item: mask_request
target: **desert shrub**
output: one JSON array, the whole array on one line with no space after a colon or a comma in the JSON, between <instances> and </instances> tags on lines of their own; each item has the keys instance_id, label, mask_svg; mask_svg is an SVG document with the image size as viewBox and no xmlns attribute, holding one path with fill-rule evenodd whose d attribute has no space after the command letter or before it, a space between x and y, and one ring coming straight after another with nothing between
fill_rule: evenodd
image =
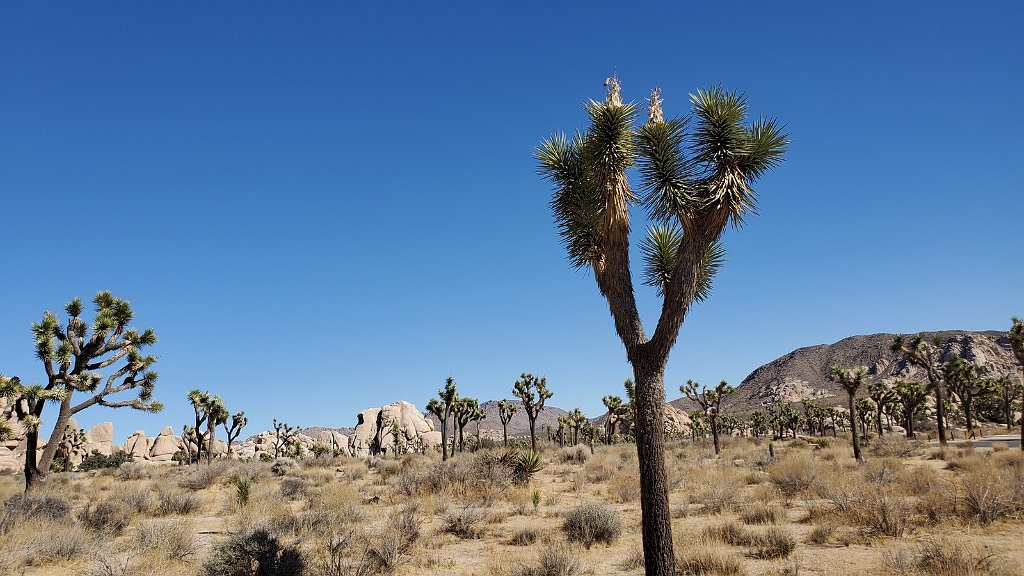
<instances>
[{"instance_id":1,"label":"desert shrub","mask_svg":"<svg viewBox=\"0 0 1024 576\"><path fill-rule=\"evenodd\" d=\"M858 496L859 504L851 509L848 513L859 523L878 533L893 537L900 537L909 531L913 526L911 521L912 517L911 508L905 497L898 494L889 486L877 486L861 490Z\"/></svg>"},{"instance_id":2,"label":"desert shrub","mask_svg":"<svg viewBox=\"0 0 1024 576\"><path fill-rule=\"evenodd\" d=\"M617 514L612 508L600 504L588 503L575 508L568 513L563 524L563 529L569 541L582 543L588 548L596 542L611 544L620 536L622 529L622 524Z\"/></svg>"},{"instance_id":3,"label":"desert shrub","mask_svg":"<svg viewBox=\"0 0 1024 576\"><path fill-rule=\"evenodd\" d=\"M160 491L156 510L159 515L188 515L198 511L202 503L199 497L193 493L174 490Z\"/></svg>"},{"instance_id":4,"label":"desert shrub","mask_svg":"<svg viewBox=\"0 0 1024 576\"><path fill-rule=\"evenodd\" d=\"M120 465L114 474L114 477L123 480L145 480L151 478L152 474L150 465L140 462L129 461Z\"/></svg>"},{"instance_id":5,"label":"desert shrub","mask_svg":"<svg viewBox=\"0 0 1024 576\"><path fill-rule=\"evenodd\" d=\"M587 462L584 468L586 475L588 481L594 483L602 483L608 481L613 475L617 469L615 465L606 457L600 456Z\"/></svg>"},{"instance_id":6,"label":"desert shrub","mask_svg":"<svg viewBox=\"0 0 1024 576\"><path fill-rule=\"evenodd\" d=\"M213 485L227 470L231 466L230 462L222 460L216 460L208 464L198 464L191 466L187 473L179 480L179 485L183 488L195 491L206 489Z\"/></svg>"},{"instance_id":7,"label":"desert shrub","mask_svg":"<svg viewBox=\"0 0 1024 576\"><path fill-rule=\"evenodd\" d=\"M121 533L131 522L133 514L126 506L118 502L109 499L97 503L87 504L79 513L78 517L82 524L95 531L116 535Z\"/></svg>"},{"instance_id":8,"label":"desert shrub","mask_svg":"<svg viewBox=\"0 0 1024 576\"><path fill-rule=\"evenodd\" d=\"M97 541L94 535L89 533L80 527L72 525L64 526L59 530L50 531L45 538L38 538L30 560L33 565L46 564L61 561L70 561L93 553L97 546Z\"/></svg>"},{"instance_id":9,"label":"desert shrub","mask_svg":"<svg viewBox=\"0 0 1024 576\"><path fill-rule=\"evenodd\" d=\"M811 457L805 454L786 454L788 455L769 467L768 471L771 482L778 487L787 502L797 495L811 487L818 475L818 467Z\"/></svg>"},{"instance_id":10,"label":"desert shrub","mask_svg":"<svg viewBox=\"0 0 1024 576\"><path fill-rule=\"evenodd\" d=\"M418 516L418 506L414 504L412 505L407 505L391 515L388 524L392 529L402 536L404 540L403 547L408 548L420 538L422 524Z\"/></svg>"},{"instance_id":11,"label":"desert shrub","mask_svg":"<svg viewBox=\"0 0 1024 576\"><path fill-rule=\"evenodd\" d=\"M900 460L892 458L879 458L872 459L861 465L861 471L866 481L883 484L892 483L903 470L903 465Z\"/></svg>"},{"instance_id":12,"label":"desert shrub","mask_svg":"<svg viewBox=\"0 0 1024 576\"><path fill-rule=\"evenodd\" d=\"M831 539L834 531L834 527L830 525L820 525L814 527L808 535L806 541L811 544L824 545L828 543Z\"/></svg>"},{"instance_id":13,"label":"desert shrub","mask_svg":"<svg viewBox=\"0 0 1024 576\"><path fill-rule=\"evenodd\" d=\"M785 519L785 511L777 506L760 503L748 507L744 509L740 516L741 521L745 524L754 525L777 524Z\"/></svg>"},{"instance_id":14,"label":"desert shrub","mask_svg":"<svg viewBox=\"0 0 1024 576\"><path fill-rule=\"evenodd\" d=\"M447 514L442 525L442 530L447 533L455 535L461 538L478 538L482 537L484 531L480 524L484 517L483 512L477 509L467 507Z\"/></svg>"},{"instance_id":15,"label":"desert shrub","mask_svg":"<svg viewBox=\"0 0 1024 576\"><path fill-rule=\"evenodd\" d=\"M921 454L923 445L920 441L909 439L904 435L896 434L889 434L876 439L869 448L869 452L876 456L884 457L905 458Z\"/></svg>"},{"instance_id":16,"label":"desert shrub","mask_svg":"<svg viewBox=\"0 0 1024 576\"><path fill-rule=\"evenodd\" d=\"M192 522L185 519L161 519L148 522L137 528L132 544L139 552L154 552L165 558L174 560L183 561L195 556L199 549Z\"/></svg>"},{"instance_id":17,"label":"desert shrub","mask_svg":"<svg viewBox=\"0 0 1024 576\"><path fill-rule=\"evenodd\" d=\"M66 517L71 511L71 504L62 498L51 496L36 496L21 494L16 494L4 501L0 514L0 536L5 533L16 525L25 520L42 518L51 519L60 519Z\"/></svg>"},{"instance_id":18,"label":"desert shrub","mask_svg":"<svg viewBox=\"0 0 1024 576\"><path fill-rule=\"evenodd\" d=\"M739 560L731 556L727 556L712 548L704 546L688 546L677 552L676 557L677 573L695 576L743 576L745 573Z\"/></svg>"},{"instance_id":19,"label":"desert shrub","mask_svg":"<svg viewBox=\"0 0 1024 576\"><path fill-rule=\"evenodd\" d=\"M137 514L147 513L152 509L155 503L150 489L123 489L112 495L111 499L123 504L126 508Z\"/></svg>"},{"instance_id":20,"label":"desert shrub","mask_svg":"<svg viewBox=\"0 0 1024 576\"><path fill-rule=\"evenodd\" d=\"M526 546L534 544L539 536L538 531L534 528L528 527L526 528L520 529L513 533L508 542L510 545L517 546Z\"/></svg>"},{"instance_id":21,"label":"desert shrub","mask_svg":"<svg viewBox=\"0 0 1024 576\"><path fill-rule=\"evenodd\" d=\"M408 543L404 536L395 530L388 529L370 539L366 550L370 563L374 568L376 574L389 574L395 571L401 562Z\"/></svg>"},{"instance_id":22,"label":"desert shrub","mask_svg":"<svg viewBox=\"0 0 1024 576\"><path fill-rule=\"evenodd\" d=\"M282 456L273 460L270 470L274 475L280 476L284 476L290 471L298 469L299 465L295 459L287 456Z\"/></svg>"},{"instance_id":23,"label":"desert shrub","mask_svg":"<svg viewBox=\"0 0 1024 576\"><path fill-rule=\"evenodd\" d=\"M622 503L629 503L638 500L640 496L640 483L638 471L632 471L628 469L623 469L614 474L608 483L608 493L618 501Z\"/></svg>"},{"instance_id":24,"label":"desert shrub","mask_svg":"<svg viewBox=\"0 0 1024 576\"><path fill-rule=\"evenodd\" d=\"M283 498L290 499L303 496L307 494L309 490L309 486L304 480L297 478L284 478L278 487Z\"/></svg>"},{"instance_id":25,"label":"desert shrub","mask_svg":"<svg viewBox=\"0 0 1024 576\"><path fill-rule=\"evenodd\" d=\"M93 450L90 454L84 457L82 462L78 466L79 471L85 471L102 469L107 468L117 468L126 463L133 462L133 454L122 451L115 452L108 456L101 453L97 450Z\"/></svg>"},{"instance_id":26,"label":"desert shrub","mask_svg":"<svg viewBox=\"0 0 1024 576\"><path fill-rule=\"evenodd\" d=\"M885 564L894 573L901 574L955 576L1011 576L1020 573L1020 566L966 543L949 539L927 540L914 549L902 549L889 552L884 555Z\"/></svg>"},{"instance_id":27,"label":"desert shrub","mask_svg":"<svg viewBox=\"0 0 1024 576\"><path fill-rule=\"evenodd\" d=\"M796 540L790 531L784 528L776 527L770 527L766 531L755 533L749 543L751 556L762 559L774 559L787 557L792 553L796 546Z\"/></svg>"},{"instance_id":28,"label":"desert shrub","mask_svg":"<svg viewBox=\"0 0 1024 576\"><path fill-rule=\"evenodd\" d=\"M721 524L708 526L704 529L702 534L703 538L709 541L726 543L735 546L746 546L752 542L753 535L747 529L733 521L729 521Z\"/></svg>"},{"instance_id":29,"label":"desert shrub","mask_svg":"<svg viewBox=\"0 0 1024 576\"><path fill-rule=\"evenodd\" d=\"M536 565L520 565L513 569L512 576L572 576L582 573L581 561L576 551L564 544L549 544L540 550Z\"/></svg>"},{"instance_id":30,"label":"desert shrub","mask_svg":"<svg viewBox=\"0 0 1024 576\"><path fill-rule=\"evenodd\" d=\"M589 448L582 444L577 444L577 445L561 449L558 453L558 461L562 463L567 463L584 464L591 458L591 454Z\"/></svg>"},{"instance_id":31,"label":"desert shrub","mask_svg":"<svg viewBox=\"0 0 1024 576\"><path fill-rule=\"evenodd\" d=\"M960 480L963 496L964 511L970 518L975 520L982 525L987 525L1000 518L1010 515L1020 506L1020 502L1015 503L1014 483L1010 477L1001 470L989 468L976 470L965 474Z\"/></svg>"},{"instance_id":32,"label":"desert shrub","mask_svg":"<svg viewBox=\"0 0 1024 576\"><path fill-rule=\"evenodd\" d=\"M257 530L249 533L236 535L217 545L201 568L201 574L205 576L298 576L302 574L305 566L301 555L297 549L281 545L278 539L264 530Z\"/></svg>"},{"instance_id":33,"label":"desert shrub","mask_svg":"<svg viewBox=\"0 0 1024 576\"><path fill-rule=\"evenodd\" d=\"M722 470L715 478L711 478L695 487L694 491L689 494L689 503L702 506L701 511L705 513L718 514L735 507L744 485L742 474L737 471L730 470L726 471Z\"/></svg>"}]
</instances>

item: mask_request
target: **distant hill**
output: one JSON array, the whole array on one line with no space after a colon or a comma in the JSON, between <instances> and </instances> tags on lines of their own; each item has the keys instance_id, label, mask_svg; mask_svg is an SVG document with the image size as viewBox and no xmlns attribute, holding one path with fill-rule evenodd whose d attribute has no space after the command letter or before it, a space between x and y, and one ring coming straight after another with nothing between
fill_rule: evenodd
<instances>
[{"instance_id":1,"label":"distant hill","mask_svg":"<svg viewBox=\"0 0 1024 576\"><path fill-rule=\"evenodd\" d=\"M848 337L835 343L800 348L754 370L723 403L723 408L742 415L774 402L797 402L804 398L814 398L824 405L840 405L846 393L831 377L831 367L836 364L845 367L867 367L869 378L890 382L897 379L927 381L925 374L889 350L895 335L883 333ZM947 360L955 353L985 368L992 374L1019 374L1019 368L1009 346L1009 340L1005 332L991 331L978 332L951 330L924 333L926 340L939 339L942 362ZM694 403L683 397L669 403L689 413L697 407Z\"/></svg>"}]
</instances>

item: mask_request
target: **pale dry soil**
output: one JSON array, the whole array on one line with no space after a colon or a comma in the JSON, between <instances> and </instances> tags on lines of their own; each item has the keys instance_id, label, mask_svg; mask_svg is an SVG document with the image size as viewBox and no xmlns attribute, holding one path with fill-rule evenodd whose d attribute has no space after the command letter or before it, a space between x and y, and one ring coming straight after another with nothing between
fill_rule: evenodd
<instances>
[{"instance_id":1,"label":"pale dry soil","mask_svg":"<svg viewBox=\"0 0 1024 576\"><path fill-rule=\"evenodd\" d=\"M132 471L53 474L39 493L67 500L72 512L60 520L16 519L0 538L0 573L31 576L135 574L200 574L204 563L229 536L262 527L302 553L308 574L355 574L354 566L397 529L396 518L406 509L419 527L419 536L365 574L449 575L532 574L543 551L556 548L577 564L564 574L641 574L639 498L635 447L627 445L564 449L548 445L543 452L544 468L525 485L490 477L423 488L422 478L440 467L440 456L411 455L400 461L340 459L306 461L278 476L270 471L270 464L215 462L208 487L196 487L186 481L203 469L134 466ZM867 452L867 462L857 465L841 437L821 449L802 441L774 443L778 458L770 463L766 440L727 439L722 455L716 457L704 443L672 445L668 451L676 554L708 550L738 565L738 573L750 575L942 574L942 570L898 563L897 557L914 558L929 544L965 546L977 562L973 572L946 571L950 574L1024 574L1024 524L1019 503L1024 479L1024 457L1014 451L957 447L945 451L902 445L888 452ZM621 533L610 543L569 543L562 528L567 512L589 502L611 507L621 522ZM780 558L760 559L751 545L731 545L706 536L705 531L731 522L754 534L775 527L791 535L796 545ZM148 503L129 513L121 530L89 526L81 518L88 507L107 500L119 502L131 493L149 494ZM898 527L886 534L872 519L841 511L845 495L858 494L852 509L871 508L874 495L889 494ZM982 518L965 503L966 487L992 481L1005 505L996 502L994 518ZM198 499L192 511L158 511L156 503L162 493L191 494ZM316 561L326 556L330 537L349 536L333 571ZM766 507L779 511L774 525L743 524L744 512ZM455 535L444 530L450 517L461 513L476 518L470 535ZM82 539L63 557L53 558L41 543L73 536ZM457 456L471 476L495 467L483 462L483 453ZM254 476L248 504L237 501L237 477L242 474ZM5 499L20 492L20 477L0 477L0 497ZM515 546L513 535L530 528L536 541ZM161 532L173 523L187 534L162 541ZM312 521L311 509L323 511L323 522ZM288 480L298 492L286 496ZM1007 471L993 481L992 470ZM483 451L493 457L502 450Z\"/></svg>"}]
</instances>

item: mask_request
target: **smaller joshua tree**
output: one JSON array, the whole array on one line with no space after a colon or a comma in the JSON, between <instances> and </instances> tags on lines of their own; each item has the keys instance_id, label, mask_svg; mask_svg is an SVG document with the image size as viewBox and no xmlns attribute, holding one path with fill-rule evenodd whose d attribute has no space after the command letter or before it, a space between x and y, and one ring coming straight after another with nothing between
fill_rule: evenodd
<instances>
[{"instance_id":1,"label":"smaller joshua tree","mask_svg":"<svg viewBox=\"0 0 1024 576\"><path fill-rule=\"evenodd\" d=\"M273 418L273 427L275 431L274 454L275 458L297 452L298 444L297 434L301 431L301 427L295 426L291 426L284 422L279 422Z\"/></svg>"},{"instance_id":2,"label":"smaller joshua tree","mask_svg":"<svg viewBox=\"0 0 1024 576\"><path fill-rule=\"evenodd\" d=\"M544 407L544 402L554 394L548 390L545 377L536 377L529 373L522 373L519 380L514 383L513 394L521 400L529 421L531 441L531 448L532 452L537 452L535 426L537 417Z\"/></svg>"},{"instance_id":3,"label":"smaller joshua tree","mask_svg":"<svg viewBox=\"0 0 1024 576\"><path fill-rule=\"evenodd\" d=\"M934 391L935 397L938 440L941 446L947 446L945 409L946 395L938 363L937 342L930 343L926 342L923 336L919 334L908 341L901 334L895 337L891 347L893 351L903 356L908 363L924 370L928 379L930 388Z\"/></svg>"},{"instance_id":4,"label":"smaller joshua tree","mask_svg":"<svg viewBox=\"0 0 1024 576\"><path fill-rule=\"evenodd\" d=\"M603 397L602 401L608 411L608 415L606 423L606 444L611 444L615 428L626 411L626 408L622 401L621 397L613 395L607 395Z\"/></svg>"},{"instance_id":5,"label":"smaller joshua tree","mask_svg":"<svg viewBox=\"0 0 1024 576\"><path fill-rule=\"evenodd\" d=\"M453 413L453 410L458 399L457 388L453 376L447 376L444 388L438 390L439 399L431 399L426 406L429 411L437 416L441 423L442 441L442 457L443 461L447 460L449 455L448 446L448 422Z\"/></svg>"},{"instance_id":6,"label":"smaller joshua tree","mask_svg":"<svg viewBox=\"0 0 1024 576\"><path fill-rule=\"evenodd\" d=\"M26 484L26 492L31 491L33 474L39 474L36 468L38 436L41 419L35 415L42 412L42 404L49 400L60 401L64 398L64 391L60 389L48 390L39 385L22 385L18 377L6 377L0 374L0 397L6 398L14 416L25 430L26 444L26 462L25 466Z\"/></svg>"},{"instance_id":7,"label":"smaller joshua tree","mask_svg":"<svg viewBox=\"0 0 1024 576\"><path fill-rule=\"evenodd\" d=\"M1024 374L1024 323L1020 318L1014 317L1012 320L1012 325L1009 331L1009 336L1011 344L1011 348L1018 363L1021 367ZM1024 410L1022 410L1021 425L1021 450L1024 451Z\"/></svg>"},{"instance_id":8,"label":"smaller joshua tree","mask_svg":"<svg viewBox=\"0 0 1024 576\"><path fill-rule=\"evenodd\" d=\"M226 419L222 424L224 428L227 439L227 452L229 456L232 452L232 442L237 439L241 432L248 422L246 417L244 411L240 411L231 416L230 425Z\"/></svg>"},{"instance_id":9,"label":"smaller joshua tree","mask_svg":"<svg viewBox=\"0 0 1024 576\"><path fill-rule=\"evenodd\" d=\"M914 419L917 413L922 409L924 404L928 397L927 391L917 382L898 380L893 383L893 390L897 398L897 403L900 409L899 411L901 422L905 429L907 438L913 438L914 434L913 429Z\"/></svg>"},{"instance_id":10,"label":"smaller joshua tree","mask_svg":"<svg viewBox=\"0 0 1024 576\"><path fill-rule=\"evenodd\" d=\"M974 437L973 403L977 398L995 391L994 381L981 377L978 366L954 354L952 358L942 366L942 373L951 392L958 400L964 414L968 435Z\"/></svg>"},{"instance_id":11,"label":"smaller joshua tree","mask_svg":"<svg viewBox=\"0 0 1024 576\"><path fill-rule=\"evenodd\" d=\"M508 440L507 427L513 416L517 410L517 404L513 401L502 399L498 404L499 412L499 416L503 429L503 446L508 447Z\"/></svg>"},{"instance_id":12,"label":"smaller joshua tree","mask_svg":"<svg viewBox=\"0 0 1024 576\"><path fill-rule=\"evenodd\" d=\"M868 388L869 396L875 405L875 422L876 432L880 438L883 434L882 417L884 412L889 414L889 407L899 400L894 391L880 381L869 382Z\"/></svg>"},{"instance_id":13,"label":"smaller joshua tree","mask_svg":"<svg viewBox=\"0 0 1024 576\"><path fill-rule=\"evenodd\" d=\"M61 468L63 472L71 469L71 459L73 455L81 450L85 443L86 439L84 430L79 428L74 428L69 425L66 428L57 452L57 457L55 461L59 458L62 462Z\"/></svg>"},{"instance_id":14,"label":"smaller joshua tree","mask_svg":"<svg viewBox=\"0 0 1024 576\"><path fill-rule=\"evenodd\" d=\"M699 391L699 384L692 380L688 380L685 385L680 386L680 390L686 397L700 405L707 417L713 440L714 451L716 455L720 453L719 432L719 418L722 399L735 390L724 379L713 389L706 389Z\"/></svg>"},{"instance_id":15,"label":"smaller joshua tree","mask_svg":"<svg viewBox=\"0 0 1024 576\"><path fill-rule=\"evenodd\" d=\"M850 421L853 448L855 459L859 462L863 460L859 439L857 408L855 402L855 396L858 390L863 384L866 377L866 370L863 368L858 368L854 370L845 369L839 366L833 366L832 370L833 374L836 379L848 393L848 406Z\"/></svg>"}]
</instances>

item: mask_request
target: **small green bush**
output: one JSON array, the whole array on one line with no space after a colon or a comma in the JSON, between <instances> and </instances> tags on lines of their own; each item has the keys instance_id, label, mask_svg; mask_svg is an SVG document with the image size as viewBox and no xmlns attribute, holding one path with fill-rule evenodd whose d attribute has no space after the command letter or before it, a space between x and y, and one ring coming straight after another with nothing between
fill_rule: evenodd
<instances>
[{"instance_id":1,"label":"small green bush","mask_svg":"<svg viewBox=\"0 0 1024 576\"><path fill-rule=\"evenodd\" d=\"M133 461L133 454L122 451L115 452L109 456L104 455L97 450L93 450L90 454L85 457L78 468L81 471L97 470L107 468L118 468L124 463Z\"/></svg>"}]
</instances>

